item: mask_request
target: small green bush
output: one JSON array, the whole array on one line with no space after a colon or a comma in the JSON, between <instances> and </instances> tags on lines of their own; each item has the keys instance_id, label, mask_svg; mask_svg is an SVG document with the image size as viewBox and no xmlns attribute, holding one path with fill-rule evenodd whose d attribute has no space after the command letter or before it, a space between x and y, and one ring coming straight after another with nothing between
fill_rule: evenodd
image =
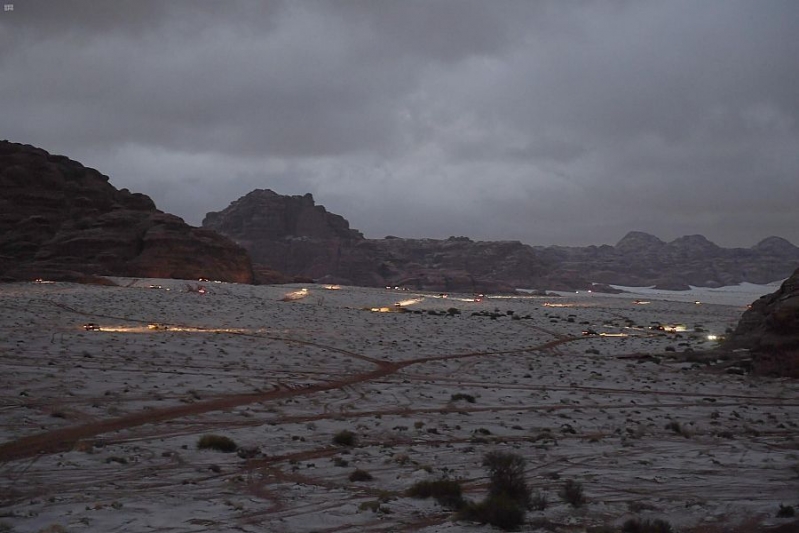
<instances>
[{"instance_id":1,"label":"small green bush","mask_svg":"<svg viewBox=\"0 0 799 533\"><path fill-rule=\"evenodd\" d=\"M622 533L673 533L674 530L669 522L660 519L650 520L630 519L625 522L622 527Z\"/></svg>"},{"instance_id":2,"label":"small green bush","mask_svg":"<svg viewBox=\"0 0 799 533\"><path fill-rule=\"evenodd\" d=\"M346 430L342 430L335 434L332 440L333 443L340 446L354 446L357 440L356 435L352 431Z\"/></svg>"},{"instance_id":3,"label":"small green bush","mask_svg":"<svg viewBox=\"0 0 799 533\"><path fill-rule=\"evenodd\" d=\"M349 476L349 480L352 482L370 481L373 480L373 476L368 472L364 470L360 469L355 469Z\"/></svg>"},{"instance_id":4,"label":"small green bush","mask_svg":"<svg viewBox=\"0 0 799 533\"><path fill-rule=\"evenodd\" d=\"M214 434L210 434L208 435L203 435L199 440L197 445L198 449L210 449L226 453L232 453L236 451L238 447L234 441L228 437Z\"/></svg>"},{"instance_id":5,"label":"small green bush","mask_svg":"<svg viewBox=\"0 0 799 533\"><path fill-rule=\"evenodd\" d=\"M586 503L586 500L583 491L583 487L581 483L573 480L567 480L559 492L559 496L566 502L576 508L580 507Z\"/></svg>"},{"instance_id":6,"label":"small green bush","mask_svg":"<svg viewBox=\"0 0 799 533\"><path fill-rule=\"evenodd\" d=\"M465 504L462 494L462 487L458 481L441 479L433 481L420 481L411 486L405 493L410 497L423 499L433 497L443 507L454 509L461 509Z\"/></svg>"}]
</instances>

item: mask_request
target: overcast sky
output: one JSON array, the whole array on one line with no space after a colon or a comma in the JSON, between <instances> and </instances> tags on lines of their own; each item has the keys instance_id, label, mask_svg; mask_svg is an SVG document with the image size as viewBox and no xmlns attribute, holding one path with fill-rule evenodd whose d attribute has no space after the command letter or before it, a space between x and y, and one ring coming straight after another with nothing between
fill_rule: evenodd
<instances>
[{"instance_id":1,"label":"overcast sky","mask_svg":"<svg viewBox=\"0 0 799 533\"><path fill-rule=\"evenodd\" d=\"M723 246L749 246L772 234L799 244L799 6L796 0L632 0L628 1L464 0L119 1L3 0L14 8L0 12L0 137L69 156L110 176L113 185L150 195L159 207L198 226L206 212L220 210L256 187L284 194L312 193L318 203L343 216L368 237L396 236L519 240L531 244L614 244L629 230L649 231L665 240L699 232Z\"/></svg>"}]
</instances>

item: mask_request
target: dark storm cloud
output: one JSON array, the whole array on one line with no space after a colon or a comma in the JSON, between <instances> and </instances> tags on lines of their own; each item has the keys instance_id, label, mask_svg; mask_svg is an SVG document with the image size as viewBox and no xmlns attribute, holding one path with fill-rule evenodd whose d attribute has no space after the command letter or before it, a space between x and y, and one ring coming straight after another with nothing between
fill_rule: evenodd
<instances>
[{"instance_id":1,"label":"dark storm cloud","mask_svg":"<svg viewBox=\"0 0 799 533\"><path fill-rule=\"evenodd\" d=\"M287 194L308 193L370 236L385 235L517 239L536 244L580 244L613 242L634 228L669 238L699 232L724 245L749 245L772 233L799 242L795 207L799 194L799 41L792 36L799 18L799 3L791 1L584 1L424 1L160 2L15 1L13 12L0 12L0 106L4 137L66 154L110 175L114 184L151 194L159 206L198 224L207 211L218 210L256 186Z\"/></svg>"}]
</instances>

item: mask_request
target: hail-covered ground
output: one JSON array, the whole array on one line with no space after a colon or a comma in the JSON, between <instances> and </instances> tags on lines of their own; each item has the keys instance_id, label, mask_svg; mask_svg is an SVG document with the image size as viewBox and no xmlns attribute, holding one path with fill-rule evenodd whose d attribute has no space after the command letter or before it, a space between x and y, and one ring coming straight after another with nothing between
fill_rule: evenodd
<instances>
[{"instance_id":1,"label":"hail-covered ground","mask_svg":"<svg viewBox=\"0 0 799 533\"><path fill-rule=\"evenodd\" d=\"M482 457L489 451L511 452L525 458L527 484L548 503L545 509L528 512L522 531L581 531L600 526L617 527L630 518L666 520L680 530L710 531L781 524L780 505L799 505L799 382L740 375L693 357L734 326L747 304L774 287L676 293L571 294L509 297L427 294L396 290L320 286L259 286L166 280L116 279L117 287L48 283L0 284L0 531L29 532L221 532L489 531L491 527L457 519L434 500L406 497L407 489L421 480L459 479L468 500L482 500L489 484ZM558 492L570 480L582 485L587 503L577 508L562 500ZM228 438L238 447L231 453L197 447L206 434Z\"/></svg>"}]
</instances>

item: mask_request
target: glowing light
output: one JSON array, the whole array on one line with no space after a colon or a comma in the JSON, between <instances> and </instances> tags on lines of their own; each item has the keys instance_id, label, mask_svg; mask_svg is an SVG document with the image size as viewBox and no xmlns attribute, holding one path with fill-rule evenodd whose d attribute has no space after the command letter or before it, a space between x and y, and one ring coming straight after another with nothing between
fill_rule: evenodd
<instances>
[{"instance_id":1,"label":"glowing light","mask_svg":"<svg viewBox=\"0 0 799 533\"><path fill-rule=\"evenodd\" d=\"M683 332L687 331L687 327L685 325L681 324L677 324L675 325L669 325L663 326L664 330L667 332L672 333Z\"/></svg>"},{"instance_id":2,"label":"glowing light","mask_svg":"<svg viewBox=\"0 0 799 533\"><path fill-rule=\"evenodd\" d=\"M342 288L338 285L327 285L323 287L328 290L339 290Z\"/></svg>"},{"instance_id":3,"label":"glowing light","mask_svg":"<svg viewBox=\"0 0 799 533\"><path fill-rule=\"evenodd\" d=\"M304 298L308 296L309 292L307 288L305 288L295 291L285 294L281 301L289 301L298 300Z\"/></svg>"},{"instance_id":4,"label":"glowing light","mask_svg":"<svg viewBox=\"0 0 799 533\"><path fill-rule=\"evenodd\" d=\"M648 305L652 303L650 301L642 300L634 300L633 303L635 305Z\"/></svg>"},{"instance_id":5,"label":"glowing light","mask_svg":"<svg viewBox=\"0 0 799 533\"><path fill-rule=\"evenodd\" d=\"M719 337L716 335L710 334L708 335L707 336L707 340L712 341L717 341Z\"/></svg>"},{"instance_id":6,"label":"glowing light","mask_svg":"<svg viewBox=\"0 0 799 533\"><path fill-rule=\"evenodd\" d=\"M398 307L404 307L416 304L422 302L424 298L415 298L411 299L408 299L401 301L395 303L394 305Z\"/></svg>"},{"instance_id":7,"label":"glowing light","mask_svg":"<svg viewBox=\"0 0 799 533\"><path fill-rule=\"evenodd\" d=\"M147 333L154 334L179 332L198 333L231 333L235 334L246 333L257 333L261 330L252 330L241 328L204 328L187 326L171 325L153 323L148 325L126 326L99 326L95 324L93 329L86 330L114 333ZM84 328L92 324L88 324L83 326Z\"/></svg>"}]
</instances>

